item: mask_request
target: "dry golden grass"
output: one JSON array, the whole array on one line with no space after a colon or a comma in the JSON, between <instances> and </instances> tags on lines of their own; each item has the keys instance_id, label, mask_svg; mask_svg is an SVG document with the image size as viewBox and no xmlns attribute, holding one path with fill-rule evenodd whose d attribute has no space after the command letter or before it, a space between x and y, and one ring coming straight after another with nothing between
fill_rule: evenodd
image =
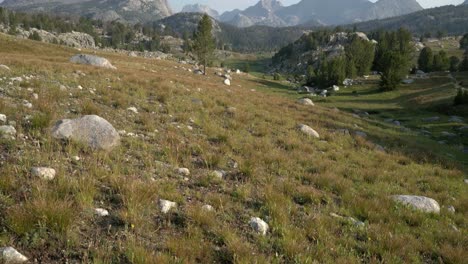
<instances>
[{"instance_id":1,"label":"dry golden grass","mask_svg":"<svg viewBox=\"0 0 468 264\"><path fill-rule=\"evenodd\" d=\"M199 76L175 67L175 62L126 57L116 54L97 52L110 60L119 70L108 70L67 63L76 50L24 40L20 41L0 36L0 63L9 65L13 70L6 77L34 74L34 81L25 82L21 91L0 80L0 86L9 92L0 100L0 111L16 122L17 131L28 137L1 141L0 192L0 246L11 245L30 258L46 263L315 263L462 263L466 259L468 194L463 181L466 172L459 163L447 163L424 151L408 153L404 142L412 140L372 122L319 106L311 108L298 105L291 99L270 93L250 90L259 87L256 77L235 76L232 87L222 86L222 80L213 75ZM67 144L51 139L48 128L57 120L96 112L120 130L144 136L122 136L122 146L108 153L94 152L76 144ZM433 197L443 206L453 205L457 210L454 215L443 209L440 215L424 214L393 203L387 196L394 194L413 194ZM54 167L58 172L56 180L45 182L30 176L30 167L39 165ZM271 226L266 237L255 234L247 222L252 216L261 217ZM354 123L371 135L368 140L334 133L334 129L343 128L354 129ZM299 133L296 125L304 123L319 131L322 140L314 140ZM178 208L165 215L158 210L158 198L178 202ZM358 228L346 221L331 217L330 213L353 217L365 223L365 228ZM191 174L186 180L175 172L176 167L189 167ZM109 209L111 216L103 218L94 215L93 208ZM374 143L389 143L386 154L374 150ZM228 172L224 180L215 179L211 173L214 169ZM39 101L31 100L27 87L39 94ZM21 106L23 98L33 102L32 110ZM201 208L206 203L216 208L213 212L205 212ZM33 116L33 125L22 122L27 114ZM138 115L126 110L130 106L138 107ZM66 92L59 91L60 84L69 87ZM227 113L227 107L236 107L235 113ZM72 156L79 156L81 161L73 161Z\"/></svg>"}]
</instances>

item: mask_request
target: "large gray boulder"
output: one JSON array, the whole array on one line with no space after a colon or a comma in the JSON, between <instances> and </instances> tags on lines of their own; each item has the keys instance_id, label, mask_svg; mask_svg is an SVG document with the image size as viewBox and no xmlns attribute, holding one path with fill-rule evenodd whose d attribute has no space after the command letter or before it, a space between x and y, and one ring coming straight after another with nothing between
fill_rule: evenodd
<instances>
[{"instance_id":1,"label":"large gray boulder","mask_svg":"<svg viewBox=\"0 0 468 264\"><path fill-rule=\"evenodd\" d=\"M111 69L116 69L107 59L100 57L92 55L84 54L78 54L74 56L69 60L73 63L90 65L100 67Z\"/></svg>"},{"instance_id":2,"label":"large gray boulder","mask_svg":"<svg viewBox=\"0 0 468 264\"><path fill-rule=\"evenodd\" d=\"M437 201L434 200L434 199L422 196L404 195L395 195L390 197L394 200L405 205L407 205L412 207L415 209L425 212L430 213L434 213L439 214L440 212L440 207Z\"/></svg>"},{"instance_id":3,"label":"large gray boulder","mask_svg":"<svg viewBox=\"0 0 468 264\"><path fill-rule=\"evenodd\" d=\"M94 149L110 150L120 144L120 136L116 130L107 120L95 115L88 115L75 119L65 119L58 121L52 129L52 137L59 139L69 139L86 145Z\"/></svg>"},{"instance_id":4,"label":"large gray boulder","mask_svg":"<svg viewBox=\"0 0 468 264\"><path fill-rule=\"evenodd\" d=\"M63 33L58 35L58 40L68 46L79 48L95 48L95 43L94 38L90 35L85 33L72 31L73 32Z\"/></svg>"}]
</instances>

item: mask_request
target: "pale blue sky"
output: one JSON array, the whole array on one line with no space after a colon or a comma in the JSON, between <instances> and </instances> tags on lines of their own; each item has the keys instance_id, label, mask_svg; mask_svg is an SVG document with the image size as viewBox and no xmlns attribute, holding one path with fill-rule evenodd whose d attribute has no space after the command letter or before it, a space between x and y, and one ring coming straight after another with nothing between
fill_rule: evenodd
<instances>
[{"instance_id":1,"label":"pale blue sky","mask_svg":"<svg viewBox=\"0 0 468 264\"><path fill-rule=\"evenodd\" d=\"M205 4L221 12L228 10L231 10L236 8L243 9L254 4L258 2L258 0L233 0L235 1L227 0L169 0L170 4L174 11L179 11L184 5L196 3ZM446 5L451 4L461 4L465 0L417 0L421 5L426 8L430 7ZM290 5L298 2L301 0L280 0L285 5ZM377 0L370 0L374 2Z\"/></svg>"}]
</instances>

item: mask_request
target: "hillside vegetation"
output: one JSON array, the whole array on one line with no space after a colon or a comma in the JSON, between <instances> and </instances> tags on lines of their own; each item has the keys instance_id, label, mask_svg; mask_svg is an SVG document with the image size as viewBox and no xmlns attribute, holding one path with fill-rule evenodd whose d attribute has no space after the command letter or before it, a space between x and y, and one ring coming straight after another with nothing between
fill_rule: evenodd
<instances>
[{"instance_id":1,"label":"hillside vegetation","mask_svg":"<svg viewBox=\"0 0 468 264\"><path fill-rule=\"evenodd\" d=\"M213 74L217 69L208 69L208 76L194 75L187 70L190 66L162 60L145 59L94 51L112 62L116 70L69 63L78 50L0 35L0 63L12 69L0 71L0 111L17 130L15 138L2 138L0 146L0 246L13 246L32 262L45 263L385 263L461 263L466 261L468 197L466 185L466 154L445 145L435 147L433 139L386 124L380 118L392 116L382 109L382 117L360 117L347 111L355 108L368 110L391 107L409 115L414 109L407 106L415 104L389 96L384 103L365 95L372 92L373 86L357 88L362 97L346 94L307 106L297 104L297 93L290 93L282 83L240 74L233 74L232 86L225 86L222 79ZM62 142L51 137L50 129L57 120L96 114L108 120L122 135L121 145L108 152L94 150L72 142ZM437 200L441 206L441 214L425 213L395 202L389 196L400 194L423 195ZM433 87L428 91L421 88L420 96L454 86L452 79L438 78L413 85ZM46 181L31 174L31 168L38 166L52 167L58 172L54 180ZM252 217L260 217L270 226L265 235L257 234L248 223ZM304 123L319 132L320 139L305 135L297 127ZM176 202L178 206L165 214L158 206L160 199ZM96 216L95 208L108 209L110 216ZM417 118L433 113L417 113ZM189 174L178 168L189 168Z\"/></svg>"}]
</instances>

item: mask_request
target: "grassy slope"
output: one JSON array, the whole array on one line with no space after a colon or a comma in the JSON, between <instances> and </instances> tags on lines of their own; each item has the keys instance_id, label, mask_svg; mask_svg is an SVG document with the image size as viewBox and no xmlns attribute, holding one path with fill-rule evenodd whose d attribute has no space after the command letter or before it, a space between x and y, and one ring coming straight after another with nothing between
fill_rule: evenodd
<instances>
[{"instance_id":1,"label":"grassy slope","mask_svg":"<svg viewBox=\"0 0 468 264\"><path fill-rule=\"evenodd\" d=\"M231 87L222 86L222 80L212 75L206 77L190 74L171 62L131 58L113 54L99 54L111 60L119 69L115 71L71 64L67 61L77 50L22 40L13 40L2 35L0 39L0 63L9 65L13 70L7 77L34 74L33 81L21 83L22 90L4 80L0 85L7 93L0 101L0 112L17 122L16 129L27 138L1 142L0 191L0 246L11 245L29 257L45 263L82 262L107 263L311 263L315 260L326 263L384 262L388 263L429 262L461 263L466 259L468 195L463 180L466 176L459 162L448 162L428 151L411 134L398 131L372 119L357 118L347 113L320 106L310 108L297 105L291 98L276 95L281 85L246 76L236 76ZM109 153L92 152L74 144L64 144L50 138L48 130L55 120L93 113L98 114L110 121L119 130L141 134L145 137L123 137L121 147ZM453 215L443 209L441 215L428 215L397 205L387 198L393 194L418 194L435 198L444 206L453 205L458 211ZM29 169L37 165L50 166L58 170L57 180L45 182L30 176ZM251 216L259 216L269 223L271 231L265 238L254 234L247 223ZM179 202L179 209L168 215L161 214L157 207L157 198ZM186 181L156 161L191 168L192 174ZM372 137L368 140L332 133L337 128L364 130ZM300 123L308 124L321 134L321 141L304 137L295 128ZM362 230L347 222L331 217L330 212L353 217L367 223ZM23 99L32 100L28 86L40 95L31 110L21 106ZM93 216L94 207L108 208L112 216L104 219ZM213 168L228 171L226 179L221 181L209 176ZM375 151L373 142L383 144L388 148L387 154ZM212 204L216 212L204 213L200 209L203 204ZM133 115L124 109L135 105L141 113ZM25 115L32 115L33 125L23 121ZM60 92L60 83L73 88ZM235 114L227 113L226 107L236 107ZM75 154L82 158L78 163L70 160ZM414 150L408 151L407 142L413 142ZM84 72L86 76L73 75L76 70ZM231 167L233 159L239 164L238 168ZM89 88L97 89L93 95ZM278 88L268 88L271 83ZM84 90L75 89L80 84Z\"/></svg>"}]
</instances>

